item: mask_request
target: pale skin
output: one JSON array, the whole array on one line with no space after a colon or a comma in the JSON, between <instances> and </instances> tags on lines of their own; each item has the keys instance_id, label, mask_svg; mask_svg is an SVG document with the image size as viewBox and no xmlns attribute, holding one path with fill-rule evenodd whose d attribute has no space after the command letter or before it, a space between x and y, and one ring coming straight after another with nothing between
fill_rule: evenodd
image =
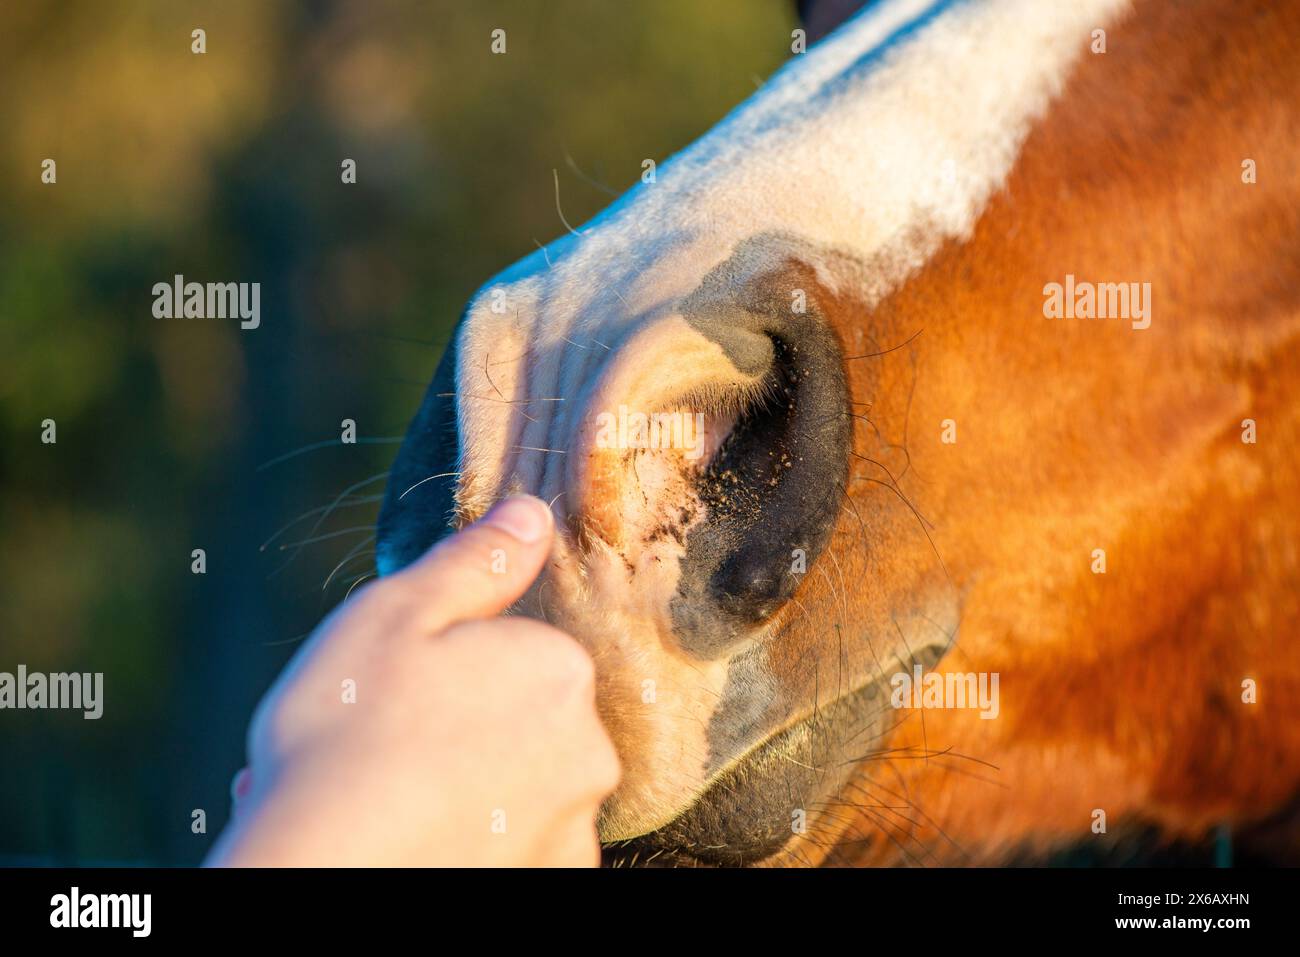
<instances>
[{"instance_id":1,"label":"pale skin","mask_svg":"<svg viewBox=\"0 0 1300 957\"><path fill-rule=\"evenodd\" d=\"M533 497L508 497L472 526L436 546L408 568L360 590L318 627L259 705L248 732L249 765L236 781L236 814L205 862L217 866L593 866L600 860L594 820L601 802L618 784L619 767L615 751L596 713L593 660L572 637L533 619L498 616L522 595L544 564L554 533L550 509Z\"/></svg>"}]
</instances>

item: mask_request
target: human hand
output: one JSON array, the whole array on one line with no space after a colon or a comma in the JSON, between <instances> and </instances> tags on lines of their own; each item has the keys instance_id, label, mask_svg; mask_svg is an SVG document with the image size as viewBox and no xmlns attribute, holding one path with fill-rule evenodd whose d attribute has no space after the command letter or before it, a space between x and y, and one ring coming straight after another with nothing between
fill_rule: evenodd
<instances>
[{"instance_id":1,"label":"human hand","mask_svg":"<svg viewBox=\"0 0 1300 957\"><path fill-rule=\"evenodd\" d=\"M326 619L294 658L258 707L248 735L249 767L242 775L236 817L210 853L207 864L235 866L371 866L376 865L555 866L594 865L600 857L593 819L602 800L618 784L617 754L596 714L592 658L573 638L535 619L496 617L525 592L546 559L554 532L550 510L537 499L520 496L503 500L478 523L444 541L406 569L364 588Z\"/></svg>"}]
</instances>

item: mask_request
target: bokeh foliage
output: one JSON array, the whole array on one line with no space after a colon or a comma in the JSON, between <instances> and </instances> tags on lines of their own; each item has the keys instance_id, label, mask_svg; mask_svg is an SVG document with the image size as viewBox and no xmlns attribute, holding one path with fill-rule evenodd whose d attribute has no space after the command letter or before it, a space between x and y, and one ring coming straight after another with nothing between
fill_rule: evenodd
<instances>
[{"instance_id":1,"label":"bokeh foliage","mask_svg":"<svg viewBox=\"0 0 1300 957\"><path fill-rule=\"evenodd\" d=\"M314 533L341 533L300 549L278 547L313 535L313 515L261 550L276 529L387 468L396 444L329 445L261 468L287 451L336 437L345 417L369 440L401 436L465 300L487 277L560 233L551 173L558 169L566 217L576 225L636 180L644 157L661 161L710 127L788 57L794 5L786 0L438 0L434 2L237 2L48 0L0 7L0 671L104 671L106 706L99 722L68 712L0 711L0 863L197 863L226 817L228 781L242 761L244 728L254 703L302 637L371 565L365 547L322 589L334 566L369 534L381 481L360 487ZM235 322L153 319L151 286L178 273L195 280L262 283L262 328L242 333ZM508 54L490 55L489 33L507 29ZM342 158L358 161L358 184L340 184ZM191 549L206 549L208 574L191 575ZM57 420L58 444L40 444L40 422ZM190 53L190 31L207 30L207 54ZM208 835L190 833L194 808L208 812ZM41 161L56 159L58 184L41 184Z\"/></svg>"}]
</instances>

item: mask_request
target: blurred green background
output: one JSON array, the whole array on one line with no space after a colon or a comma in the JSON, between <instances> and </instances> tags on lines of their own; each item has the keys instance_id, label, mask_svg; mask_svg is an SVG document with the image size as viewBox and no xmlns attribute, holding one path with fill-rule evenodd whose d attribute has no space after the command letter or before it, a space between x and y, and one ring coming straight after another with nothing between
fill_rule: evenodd
<instances>
[{"instance_id":1,"label":"blurred green background","mask_svg":"<svg viewBox=\"0 0 1300 957\"><path fill-rule=\"evenodd\" d=\"M386 470L465 300L489 276L564 231L554 208L552 169L558 170L565 214L576 225L637 180L644 157L660 162L708 129L787 59L794 14L792 0L591 0L420 2L44 2L0 5L0 670L105 672L105 713L97 722L70 711L0 711L0 864L197 864L223 824L250 710L298 642L372 565L369 538L383 479L359 485ZM235 320L155 320L151 287L179 272L189 280L261 282L261 329L241 332ZM338 444L342 419L355 419L361 444ZM507 30L507 54L490 53L492 29ZM57 445L41 444L41 420L57 421ZM340 183L343 158L357 161L357 185ZM192 549L206 550L207 574L191 574ZM43 159L57 160L57 184L41 183ZM207 53L191 53L193 29L206 30ZM207 834L191 833L193 810L207 812ZM319 527L320 509L356 485Z\"/></svg>"}]
</instances>

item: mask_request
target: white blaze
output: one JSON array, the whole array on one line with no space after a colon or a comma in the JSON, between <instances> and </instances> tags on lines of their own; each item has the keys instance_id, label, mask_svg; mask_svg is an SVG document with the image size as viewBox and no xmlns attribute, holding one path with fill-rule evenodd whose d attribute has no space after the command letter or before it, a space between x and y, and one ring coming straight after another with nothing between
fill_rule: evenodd
<instances>
[{"instance_id":1,"label":"white blaze","mask_svg":"<svg viewBox=\"0 0 1300 957\"><path fill-rule=\"evenodd\" d=\"M565 437L583 385L593 380L597 365L637 325L665 314L744 239L765 232L789 233L874 263L868 274L849 277L857 297L871 304L922 265L943 239L967 237L990 196L1003 184L1033 123L1061 89L1075 60L1086 55L1092 29L1109 24L1129 0L896 0L871 5L826 40L793 60L704 137L659 167L655 183L640 184L585 226L512 266L482 288L461 334L460 392L472 396L488 392L484 364L518 392L494 382L508 400L563 397L564 402L528 406L533 422L508 403L462 402L463 465L486 480L471 494L491 498L499 481L515 474L523 486L546 492L541 454L517 454L517 448L551 448ZM498 360L531 349L526 389ZM819 277L835 290L847 279L824 269Z\"/></svg>"}]
</instances>

